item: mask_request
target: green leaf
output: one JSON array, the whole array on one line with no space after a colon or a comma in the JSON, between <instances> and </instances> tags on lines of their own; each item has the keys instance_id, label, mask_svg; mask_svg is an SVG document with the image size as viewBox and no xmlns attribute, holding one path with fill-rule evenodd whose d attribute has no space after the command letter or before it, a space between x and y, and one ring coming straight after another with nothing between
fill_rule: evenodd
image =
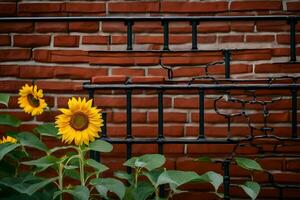
<instances>
[{"instance_id":1,"label":"green leaf","mask_svg":"<svg viewBox=\"0 0 300 200\"><path fill-rule=\"evenodd\" d=\"M204 156L202 157L196 158L195 161L203 162L212 163L212 161L210 157Z\"/></svg>"},{"instance_id":2,"label":"green leaf","mask_svg":"<svg viewBox=\"0 0 300 200\"><path fill-rule=\"evenodd\" d=\"M14 116L13 116L9 114L0 114L0 125L6 125L14 127L19 127L21 123L21 120L20 120Z\"/></svg>"},{"instance_id":3,"label":"green leaf","mask_svg":"<svg viewBox=\"0 0 300 200\"><path fill-rule=\"evenodd\" d=\"M256 182L250 181L246 181L248 182L243 183L245 184L239 185L246 193L251 199L256 199L256 198L258 195L260 191L260 185Z\"/></svg>"},{"instance_id":4,"label":"green leaf","mask_svg":"<svg viewBox=\"0 0 300 200\"><path fill-rule=\"evenodd\" d=\"M0 144L0 160L2 160L4 156L15 149L20 146L20 144L6 143L2 144Z\"/></svg>"},{"instance_id":5,"label":"green leaf","mask_svg":"<svg viewBox=\"0 0 300 200\"><path fill-rule=\"evenodd\" d=\"M0 93L0 104L4 104L7 108L9 100L10 96L10 95L2 93Z\"/></svg>"},{"instance_id":6,"label":"green leaf","mask_svg":"<svg viewBox=\"0 0 300 200\"><path fill-rule=\"evenodd\" d=\"M165 160L166 160L164 156L160 154L145 154L145 155L138 157L133 157L125 162L123 165L128 166L134 168L145 168L150 171L151 171L162 166L165 162Z\"/></svg>"},{"instance_id":7,"label":"green leaf","mask_svg":"<svg viewBox=\"0 0 300 200\"><path fill-rule=\"evenodd\" d=\"M247 170L252 170L263 171L263 170L259 163L258 163L254 160L246 158L236 157L235 156L235 160L237 164L237 165Z\"/></svg>"},{"instance_id":8,"label":"green leaf","mask_svg":"<svg viewBox=\"0 0 300 200\"><path fill-rule=\"evenodd\" d=\"M86 164L91 167L92 167L96 170L98 170L98 173L101 173L109 169L108 167L92 159L88 159L87 161L86 159Z\"/></svg>"},{"instance_id":9,"label":"green leaf","mask_svg":"<svg viewBox=\"0 0 300 200\"><path fill-rule=\"evenodd\" d=\"M132 195L135 200L145 200L149 198L155 191L155 190L154 186L150 184L147 182L138 182L137 187L132 189Z\"/></svg>"},{"instance_id":10,"label":"green leaf","mask_svg":"<svg viewBox=\"0 0 300 200\"><path fill-rule=\"evenodd\" d=\"M37 167L46 169L51 166L56 165L59 160L59 159L53 156L49 155L50 156L46 156L39 158L40 159L30 161L22 162L22 164L27 165L33 165Z\"/></svg>"},{"instance_id":11,"label":"green leaf","mask_svg":"<svg viewBox=\"0 0 300 200\"><path fill-rule=\"evenodd\" d=\"M189 182L195 179L199 178L199 176L197 173L193 172L186 171L172 170L167 170L169 171L164 171L158 178L156 185L168 184L172 184L176 186L177 187Z\"/></svg>"},{"instance_id":12,"label":"green leaf","mask_svg":"<svg viewBox=\"0 0 300 200\"><path fill-rule=\"evenodd\" d=\"M42 179L38 177L33 177L35 176L27 175L29 176L21 177L7 177L0 180L0 184L11 188L19 192L20 193L26 194L31 196L33 194L44 187L58 179L57 177L49 179Z\"/></svg>"},{"instance_id":13,"label":"green leaf","mask_svg":"<svg viewBox=\"0 0 300 200\"><path fill-rule=\"evenodd\" d=\"M92 150L100 152L111 152L113 148L113 146L109 143L105 141L101 140L95 140L94 142L90 143L89 148L86 149L91 150Z\"/></svg>"},{"instance_id":14,"label":"green leaf","mask_svg":"<svg viewBox=\"0 0 300 200\"><path fill-rule=\"evenodd\" d=\"M33 134L29 132L23 132L17 135L17 140L20 141L21 145L38 149L42 151L47 152L49 150L44 143L41 142L38 137Z\"/></svg>"},{"instance_id":15,"label":"green leaf","mask_svg":"<svg viewBox=\"0 0 300 200\"><path fill-rule=\"evenodd\" d=\"M127 180L131 185L133 182L133 175L131 174L126 173L128 172L120 171L116 171L115 173L114 171L114 176L120 179L122 179Z\"/></svg>"},{"instance_id":16,"label":"green leaf","mask_svg":"<svg viewBox=\"0 0 300 200\"><path fill-rule=\"evenodd\" d=\"M92 180L91 181L90 183L95 186L100 195L106 197L104 198L108 199L107 194L108 191L114 193L122 200L125 194L125 188L124 184L120 181L116 179L110 178L97 178Z\"/></svg>"},{"instance_id":17,"label":"green leaf","mask_svg":"<svg viewBox=\"0 0 300 200\"><path fill-rule=\"evenodd\" d=\"M71 178L76 180L80 180L80 175L78 171L79 170L73 169L65 169L64 171L64 175Z\"/></svg>"},{"instance_id":18,"label":"green leaf","mask_svg":"<svg viewBox=\"0 0 300 200\"><path fill-rule=\"evenodd\" d=\"M89 200L90 194L89 189L87 187L83 186L75 186L74 188L69 190L65 190L59 191L54 193L53 199L55 199L55 198L63 193L68 193L72 195L76 200Z\"/></svg>"},{"instance_id":19,"label":"green leaf","mask_svg":"<svg viewBox=\"0 0 300 200\"><path fill-rule=\"evenodd\" d=\"M215 192L219 191L218 190L218 189L223 182L223 176L219 174L212 171L209 171L202 175L197 179L195 180L202 182L208 182L214 186Z\"/></svg>"},{"instance_id":20,"label":"green leaf","mask_svg":"<svg viewBox=\"0 0 300 200\"><path fill-rule=\"evenodd\" d=\"M158 178L164 171L163 169L156 169L158 170L147 171L142 174L145 175L149 180L152 184L152 185L156 186L156 185Z\"/></svg>"},{"instance_id":21,"label":"green leaf","mask_svg":"<svg viewBox=\"0 0 300 200\"><path fill-rule=\"evenodd\" d=\"M37 132L40 134L40 135L52 137L59 138L58 131L58 129L56 128L54 123L44 123L46 124L39 125L33 130Z\"/></svg>"}]
</instances>

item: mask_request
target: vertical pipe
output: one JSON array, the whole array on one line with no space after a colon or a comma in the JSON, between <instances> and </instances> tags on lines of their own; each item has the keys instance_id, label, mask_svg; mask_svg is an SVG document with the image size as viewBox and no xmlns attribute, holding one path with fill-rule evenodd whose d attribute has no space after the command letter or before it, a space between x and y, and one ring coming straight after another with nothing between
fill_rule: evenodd
<instances>
[{"instance_id":1,"label":"vertical pipe","mask_svg":"<svg viewBox=\"0 0 300 200\"><path fill-rule=\"evenodd\" d=\"M89 97L87 98L92 99L93 99L92 104L93 106L94 104L94 90L93 89L89 89L88 92ZM92 159L96 159L96 152L94 151L90 151L90 158Z\"/></svg>"},{"instance_id":2,"label":"vertical pipe","mask_svg":"<svg viewBox=\"0 0 300 200\"><path fill-rule=\"evenodd\" d=\"M297 130L297 111L298 107L297 102L297 91L298 90L294 89L292 91L292 138L296 138L298 137Z\"/></svg>"},{"instance_id":3,"label":"vertical pipe","mask_svg":"<svg viewBox=\"0 0 300 200\"><path fill-rule=\"evenodd\" d=\"M133 138L132 135L132 90L130 89L129 88L126 92L126 98L127 106L126 110L127 120L126 119L127 123L126 126L127 130L127 134L126 139L130 139L129 140ZM128 140L126 144L127 150L126 156L127 160L131 158L132 156L132 143L129 141ZM130 173L131 173L131 168L129 167L127 167L127 172Z\"/></svg>"},{"instance_id":4,"label":"vertical pipe","mask_svg":"<svg viewBox=\"0 0 300 200\"><path fill-rule=\"evenodd\" d=\"M230 50L226 49L222 51L224 52L223 53L225 65L225 78L228 79L230 78L230 66L231 54Z\"/></svg>"},{"instance_id":5,"label":"vertical pipe","mask_svg":"<svg viewBox=\"0 0 300 200\"><path fill-rule=\"evenodd\" d=\"M162 139L164 138L163 125L163 90L159 90L158 93L158 139L157 137L158 145L158 150L159 154L163 154L163 144L161 140ZM162 199L165 195L165 191L164 186L161 185L159 188L159 194Z\"/></svg>"},{"instance_id":6,"label":"vertical pipe","mask_svg":"<svg viewBox=\"0 0 300 200\"><path fill-rule=\"evenodd\" d=\"M125 23L126 26L127 24L127 50L133 50L132 45L132 31L133 21L129 20L126 20Z\"/></svg>"},{"instance_id":7,"label":"vertical pipe","mask_svg":"<svg viewBox=\"0 0 300 200\"><path fill-rule=\"evenodd\" d=\"M295 34L296 30L296 26L297 20L294 18L290 18L288 22L290 26L290 62L295 62L296 60L296 38Z\"/></svg>"},{"instance_id":8,"label":"vertical pipe","mask_svg":"<svg viewBox=\"0 0 300 200\"><path fill-rule=\"evenodd\" d=\"M197 44L197 25L199 24L198 21L191 21L192 29L192 50L196 50L198 49Z\"/></svg>"},{"instance_id":9,"label":"vertical pipe","mask_svg":"<svg viewBox=\"0 0 300 200\"><path fill-rule=\"evenodd\" d=\"M164 39L164 43L163 50L164 50L168 51L169 49L169 21L165 20L163 21L162 22L163 27Z\"/></svg>"},{"instance_id":10,"label":"vertical pipe","mask_svg":"<svg viewBox=\"0 0 300 200\"><path fill-rule=\"evenodd\" d=\"M205 138L204 121L204 112L205 108L204 101L205 95L204 90L199 90L199 134L198 139L203 138Z\"/></svg>"},{"instance_id":11,"label":"vertical pipe","mask_svg":"<svg viewBox=\"0 0 300 200\"><path fill-rule=\"evenodd\" d=\"M230 174L229 169L230 161L228 160L224 160L222 163L223 175L224 192L224 200L230 200L230 190L229 192L230 186Z\"/></svg>"}]
</instances>

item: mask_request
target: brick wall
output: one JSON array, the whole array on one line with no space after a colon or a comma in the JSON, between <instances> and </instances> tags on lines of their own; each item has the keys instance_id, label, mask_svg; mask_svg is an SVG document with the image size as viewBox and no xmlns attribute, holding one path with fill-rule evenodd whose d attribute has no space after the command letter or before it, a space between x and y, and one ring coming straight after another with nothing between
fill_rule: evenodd
<instances>
[{"instance_id":1,"label":"brick wall","mask_svg":"<svg viewBox=\"0 0 300 200\"><path fill-rule=\"evenodd\" d=\"M300 75L300 63L289 63L289 25L284 21L236 21L234 22L201 22L198 27L198 48L207 51L191 53L140 53L112 52L112 50L126 50L126 26L121 22L36 22L0 23L0 91L14 94L7 109L1 109L1 112L10 112L26 122L21 126L21 130L30 130L37 123L53 121L58 108L66 106L68 98L72 96L87 96L87 92L82 90L82 83L91 79L95 82L112 84L122 82L129 77L135 82L139 83L142 77L147 77L146 81L152 83L160 83L167 77L167 73L160 65L160 60L164 65L173 67L175 79L182 80L204 74L204 65L210 62L223 60L221 48L238 49L232 52L231 74L233 78L251 78L287 75ZM295 15L300 14L300 2L293 0L237 1L215 1L211 0L197 1L122 1L29 1L0 1L0 16L94 16L117 15L129 16L184 15ZM171 137L196 136L198 128L198 97L195 93L185 94L174 91L164 96L165 113L165 135ZM167 167L188 170L195 170L201 173L212 169L221 173L221 166L217 164L199 164L192 162L192 158L203 154L218 156L228 155L232 151L233 145L166 145L165 152L168 156ZM279 146L275 152L287 154L283 157L259 159L263 167L272 171L275 181L279 183L300 183L300 159L294 156L300 153L299 145ZM157 114L156 95L152 93L146 94L141 92L133 95L133 135L140 137L155 136L157 132ZM126 98L121 92L101 91L95 95L95 104L108 112L108 135L113 136L124 136L126 132ZM35 118L25 114L18 108L16 92L25 83L32 83L33 79L40 88L45 90L47 102L51 110ZM162 27L160 22L136 22L133 27L133 49L138 50L155 50L162 49L163 43ZM286 96L271 107L271 124L275 127L275 134L279 136L290 136L291 100ZM187 22L171 22L170 27L170 50L191 50L191 25ZM208 137L224 137L227 131L226 120L213 112L212 94L206 98L205 130ZM120 168L125 156L125 146L115 146L113 153L103 161L113 168ZM235 118L232 129L233 135L241 135L248 130L243 119ZM188 188L196 191L189 196L185 195L184 199L195 199L199 196L208 199L215 198L209 194L202 191L207 191L207 185L200 188ZM157 145L133 145L133 153L157 153ZM262 188L261 197L275 199L279 194L279 190L271 187ZM252 118L256 124L262 122L261 108L251 107ZM224 65L218 65L209 69L210 74L220 77L224 77ZM299 197L299 190L283 189L284 199ZM256 155L260 149L245 147L238 150L241 155ZM234 177L245 177L245 172L233 166L231 172ZM296 54L300 56L300 35L297 31L296 38L297 45ZM258 174L255 179L263 183L268 181L266 176ZM271 144L263 144L263 151L274 152ZM237 196L244 196L242 192L233 187L232 192ZM223 104L225 109L239 109L231 105ZM262 95L275 95L275 92L265 91ZM300 22L295 28L300 31ZM1 127L1 132L5 131L7 127Z\"/></svg>"}]
</instances>

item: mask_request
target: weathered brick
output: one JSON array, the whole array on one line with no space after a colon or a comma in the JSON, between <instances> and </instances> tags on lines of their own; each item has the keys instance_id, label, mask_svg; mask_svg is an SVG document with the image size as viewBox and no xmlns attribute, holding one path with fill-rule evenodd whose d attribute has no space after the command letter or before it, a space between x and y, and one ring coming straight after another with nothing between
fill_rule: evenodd
<instances>
[{"instance_id":1,"label":"weathered brick","mask_svg":"<svg viewBox=\"0 0 300 200\"><path fill-rule=\"evenodd\" d=\"M61 47L78 47L79 45L79 36L71 35L58 35L60 36L55 36L54 39L54 46Z\"/></svg>"},{"instance_id":2,"label":"weathered brick","mask_svg":"<svg viewBox=\"0 0 300 200\"><path fill-rule=\"evenodd\" d=\"M1 13L0 11L0 16L12 16L16 15L16 12L17 8L16 3L12 2L11 3L9 2L5 3L5 2L1 3L0 2L0 7Z\"/></svg>"},{"instance_id":3,"label":"weathered brick","mask_svg":"<svg viewBox=\"0 0 300 200\"><path fill-rule=\"evenodd\" d=\"M210 13L223 12L227 11L228 7L228 3L224 1L216 2L172 2L166 1L168 2L162 2L161 8L162 12L167 13Z\"/></svg>"},{"instance_id":4,"label":"weathered brick","mask_svg":"<svg viewBox=\"0 0 300 200\"><path fill-rule=\"evenodd\" d=\"M282 2L280 1L232 1L230 5L230 10L233 11L244 11L261 10L281 10L282 8Z\"/></svg>"},{"instance_id":5,"label":"weathered brick","mask_svg":"<svg viewBox=\"0 0 300 200\"><path fill-rule=\"evenodd\" d=\"M13 61L26 60L30 60L31 56L31 50L29 49L1 49L0 52L0 61Z\"/></svg>"},{"instance_id":6,"label":"weathered brick","mask_svg":"<svg viewBox=\"0 0 300 200\"><path fill-rule=\"evenodd\" d=\"M50 35L15 35L13 39L14 39L14 46L23 47L33 47L46 46L50 45Z\"/></svg>"},{"instance_id":7,"label":"weathered brick","mask_svg":"<svg viewBox=\"0 0 300 200\"><path fill-rule=\"evenodd\" d=\"M159 10L159 2L154 1L152 2L140 2L136 1L138 2L109 2L108 5L108 12L113 13L122 13L126 12L135 13L154 12L158 12Z\"/></svg>"}]
</instances>

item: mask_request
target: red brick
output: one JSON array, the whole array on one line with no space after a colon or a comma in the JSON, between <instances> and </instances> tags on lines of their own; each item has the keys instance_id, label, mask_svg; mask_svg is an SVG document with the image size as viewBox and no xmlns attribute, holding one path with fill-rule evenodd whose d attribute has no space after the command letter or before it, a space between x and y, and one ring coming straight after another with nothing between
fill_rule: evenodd
<instances>
[{"instance_id":1,"label":"red brick","mask_svg":"<svg viewBox=\"0 0 300 200\"><path fill-rule=\"evenodd\" d=\"M96 57L91 57L90 60L90 64L102 64L124 66L126 66L131 65L129 66L136 65L155 65L159 63L159 58L157 57L151 57L133 56L132 54L132 56L108 57L109 56L103 57L98 56Z\"/></svg>"},{"instance_id":2,"label":"red brick","mask_svg":"<svg viewBox=\"0 0 300 200\"><path fill-rule=\"evenodd\" d=\"M165 79L164 77L151 76L153 77L149 76L146 77L142 76L136 76L131 78L131 82L137 84L148 84L153 83L151 84L158 83L162 83L166 80Z\"/></svg>"},{"instance_id":3,"label":"red brick","mask_svg":"<svg viewBox=\"0 0 300 200\"><path fill-rule=\"evenodd\" d=\"M47 122L53 122L55 121L55 117L60 114L62 113L59 111L47 111L45 112L44 112L40 115L36 117L37 122L38 121Z\"/></svg>"},{"instance_id":4,"label":"red brick","mask_svg":"<svg viewBox=\"0 0 300 200\"><path fill-rule=\"evenodd\" d=\"M19 66L15 65L0 65L0 76L9 76L18 77L19 75Z\"/></svg>"},{"instance_id":5,"label":"red brick","mask_svg":"<svg viewBox=\"0 0 300 200\"><path fill-rule=\"evenodd\" d=\"M219 37L218 41L222 43L230 43L239 42L243 42L244 40L244 36L242 35L229 35L227 36L219 36Z\"/></svg>"},{"instance_id":6,"label":"red brick","mask_svg":"<svg viewBox=\"0 0 300 200\"><path fill-rule=\"evenodd\" d=\"M290 36L286 34L287 35L281 34L277 34L276 36L276 40L278 44L290 44ZM296 43L299 43L300 41L300 35L298 35L300 34L296 35Z\"/></svg>"},{"instance_id":7,"label":"red brick","mask_svg":"<svg viewBox=\"0 0 300 200\"><path fill-rule=\"evenodd\" d=\"M54 46L59 47L78 47L79 45L79 36L69 35L61 35L59 36L55 36L54 41Z\"/></svg>"},{"instance_id":8,"label":"red brick","mask_svg":"<svg viewBox=\"0 0 300 200\"><path fill-rule=\"evenodd\" d=\"M95 45L108 44L109 38L109 36L100 36L96 35L98 36L83 36L82 40L82 44Z\"/></svg>"},{"instance_id":9,"label":"red brick","mask_svg":"<svg viewBox=\"0 0 300 200\"><path fill-rule=\"evenodd\" d=\"M31 84L31 81L24 81L20 80L16 81L10 80L2 80L4 81L0 81L0 91L3 92L18 92L18 91L21 87L27 83L27 84Z\"/></svg>"},{"instance_id":10,"label":"red brick","mask_svg":"<svg viewBox=\"0 0 300 200\"><path fill-rule=\"evenodd\" d=\"M145 75L145 71L144 69L140 69L139 67L139 69L135 68L134 69L130 68L112 68L112 75L118 75L133 76L143 76Z\"/></svg>"},{"instance_id":11,"label":"red brick","mask_svg":"<svg viewBox=\"0 0 300 200\"><path fill-rule=\"evenodd\" d=\"M300 71L300 65L295 63L296 64L283 64L277 63L279 64L273 63L275 64L259 64L255 66L255 72L258 73L299 73Z\"/></svg>"},{"instance_id":12,"label":"red brick","mask_svg":"<svg viewBox=\"0 0 300 200\"><path fill-rule=\"evenodd\" d=\"M68 32L68 23L66 22L36 22L35 27L35 31L41 33L58 32Z\"/></svg>"},{"instance_id":13,"label":"red brick","mask_svg":"<svg viewBox=\"0 0 300 200\"><path fill-rule=\"evenodd\" d=\"M197 37L198 43L206 44L209 43L215 43L216 41L216 36L199 36Z\"/></svg>"},{"instance_id":14,"label":"red brick","mask_svg":"<svg viewBox=\"0 0 300 200\"><path fill-rule=\"evenodd\" d=\"M33 31L33 27L34 27L32 22L18 22L12 23L4 22L0 22L0 33L29 33Z\"/></svg>"},{"instance_id":15,"label":"red brick","mask_svg":"<svg viewBox=\"0 0 300 200\"><path fill-rule=\"evenodd\" d=\"M172 123L179 122L183 122L183 123L187 121L187 113L175 112L164 112L163 118L165 123L168 122L174 122ZM148 120L150 123L154 123L158 122L158 113L156 112L149 112L148 115Z\"/></svg>"},{"instance_id":16,"label":"red brick","mask_svg":"<svg viewBox=\"0 0 300 200\"><path fill-rule=\"evenodd\" d=\"M20 78L53 78L54 76L54 69L53 67L35 66L20 66L20 70L19 74Z\"/></svg>"},{"instance_id":17,"label":"red brick","mask_svg":"<svg viewBox=\"0 0 300 200\"><path fill-rule=\"evenodd\" d=\"M230 10L233 11L245 11L262 10L268 10L266 11L273 10L281 10L282 8L281 1L232 1L230 5Z\"/></svg>"},{"instance_id":18,"label":"red brick","mask_svg":"<svg viewBox=\"0 0 300 200\"><path fill-rule=\"evenodd\" d=\"M126 76L94 76L93 78L92 76L91 82L94 83L100 83L104 84L103 83L107 84L120 83L125 83L128 79L128 77Z\"/></svg>"},{"instance_id":19,"label":"red brick","mask_svg":"<svg viewBox=\"0 0 300 200\"><path fill-rule=\"evenodd\" d=\"M173 66L180 65L190 65L201 64L205 64L216 61L221 59L221 56L213 55L209 55L209 54L205 56L199 56L195 57L190 56L180 57L181 56L167 57L167 56L162 58L162 63L166 65L175 65Z\"/></svg>"},{"instance_id":20,"label":"red brick","mask_svg":"<svg viewBox=\"0 0 300 200\"><path fill-rule=\"evenodd\" d=\"M228 10L228 3L226 2L162 2L161 8L162 12L167 13L211 13L224 12Z\"/></svg>"},{"instance_id":21,"label":"red brick","mask_svg":"<svg viewBox=\"0 0 300 200\"><path fill-rule=\"evenodd\" d=\"M201 22L198 26L198 32L201 33L208 33L225 32L229 32L230 30L230 23L228 22Z\"/></svg>"},{"instance_id":22,"label":"red brick","mask_svg":"<svg viewBox=\"0 0 300 200\"><path fill-rule=\"evenodd\" d=\"M132 122L135 123L145 123L147 119L147 117L146 112L132 112ZM126 112L113 112L112 122L113 121L115 123L126 123L127 121L127 117Z\"/></svg>"},{"instance_id":23,"label":"red brick","mask_svg":"<svg viewBox=\"0 0 300 200\"><path fill-rule=\"evenodd\" d=\"M38 87L48 92L64 92L68 91L69 92L73 92L77 90L82 90L82 82L75 82L67 81L69 82L53 81L46 81L40 80L36 83Z\"/></svg>"},{"instance_id":24,"label":"red brick","mask_svg":"<svg viewBox=\"0 0 300 200\"><path fill-rule=\"evenodd\" d=\"M46 46L50 45L50 35L15 35L14 38L14 46L25 47L33 47Z\"/></svg>"},{"instance_id":25,"label":"red brick","mask_svg":"<svg viewBox=\"0 0 300 200\"><path fill-rule=\"evenodd\" d=\"M29 49L1 49L0 52L0 61L14 61L25 60L29 60L31 57L31 50Z\"/></svg>"},{"instance_id":26,"label":"red brick","mask_svg":"<svg viewBox=\"0 0 300 200\"><path fill-rule=\"evenodd\" d=\"M295 184L300 183L300 175L299 173L295 173L289 172L284 173L280 172L282 173L273 173L274 181L278 183L283 183L287 184L285 183Z\"/></svg>"},{"instance_id":27,"label":"red brick","mask_svg":"<svg viewBox=\"0 0 300 200\"><path fill-rule=\"evenodd\" d=\"M300 11L300 2L287 2L287 10L290 11Z\"/></svg>"},{"instance_id":28,"label":"red brick","mask_svg":"<svg viewBox=\"0 0 300 200\"><path fill-rule=\"evenodd\" d=\"M69 31L76 32L87 32L91 33L94 32L98 32L99 30L99 22L70 22L69 25Z\"/></svg>"},{"instance_id":29,"label":"red brick","mask_svg":"<svg viewBox=\"0 0 300 200\"><path fill-rule=\"evenodd\" d=\"M15 16L16 14L16 3L12 2L13 3L7 3L3 2L5 3L0 3L0 7L1 13L0 11L0 16Z\"/></svg>"},{"instance_id":30,"label":"red brick","mask_svg":"<svg viewBox=\"0 0 300 200\"><path fill-rule=\"evenodd\" d=\"M246 42L260 42L258 43L265 42L273 42L274 40L274 36L272 35L246 35Z\"/></svg>"},{"instance_id":31,"label":"red brick","mask_svg":"<svg viewBox=\"0 0 300 200\"><path fill-rule=\"evenodd\" d=\"M276 21L272 20L274 21L257 21L256 23L257 31L261 32L265 31L272 32L278 32L285 31L285 32L289 31L289 26L286 21Z\"/></svg>"},{"instance_id":32,"label":"red brick","mask_svg":"<svg viewBox=\"0 0 300 200\"><path fill-rule=\"evenodd\" d=\"M231 31L242 32L252 32L254 31L255 23L254 21L235 21L231 22Z\"/></svg>"},{"instance_id":33,"label":"red brick","mask_svg":"<svg viewBox=\"0 0 300 200\"><path fill-rule=\"evenodd\" d=\"M62 12L63 10L64 4L60 3L19 3L18 6L18 12L21 13L49 13Z\"/></svg>"},{"instance_id":34,"label":"red brick","mask_svg":"<svg viewBox=\"0 0 300 200\"><path fill-rule=\"evenodd\" d=\"M66 3L66 7L65 8L66 12L77 13L96 13L94 14L100 13L104 13L105 11L105 3L99 3L101 2L93 3L81 3L78 2L74 3Z\"/></svg>"},{"instance_id":35,"label":"red brick","mask_svg":"<svg viewBox=\"0 0 300 200\"><path fill-rule=\"evenodd\" d=\"M55 69L54 74L56 78L61 78L80 79L89 79L94 76L104 76L108 74L108 69L104 68L95 68L77 67L57 67L56 65Z\"/></svg>"},{"instance_id":36,"label":"red brick","mask_svg":"<svg viewBox=\"0 0 300 200\"><path fill-rule=\"evenodd\" d=\"M249 50L233 51L232 54L232 60L243 60L247 61L256 60L270 60L272 57L271 53L271 49L261 49L257 50Z\"/></svg>"},{"instance_id":37,"label":"red brick","mask_svg":"<svg viewBox=\"0 0 300 200\"><path fill-rule=\"evenodd\" d=\"M108 5L108 12L113 13L123 13L127 12L134 13L155 12L158 12L159 10L159 2L109 2Z\"/></svg>"},{"instance_id":38,"label":"red brick","mask_svg":"<svg viewBox=\"0 0 300 200\"><path fill-rule=\"evenodd\" d=\"M132 101L132 103L133 107L138 108L157 108L157 97L134 97ZM169 97L164 97L163 101L164 107L171 107L171 98Z\"/></svg>"},{"instance_id":39,"label":"red brick","mask_svg":"<svg viewBox=\"0 0 300 200\"><path fill-rule=\"evenodd\" d=\"M66 63L86 63L89 61L88 52L87 52L80 50L46 50L47 53L48 51L48 62Z\"/></svg>"},{"instance_id":40,"label":"red brick","mask_svg":"<svg viewBox=\"0 0 300 200\"><path fill-rule=\"evenodd\" d=\"M293 171L300 171L300 160L298 159L287 159L286 162L286 170Z\"/></svg>"},{"instance_id":41,"label":"red brick","mask_svg":"<svg viewBox=\"0 0 300 200\"><path fill-rule=\"evenodd\" d=\"M111 37L111 44L126 44L127 42L127 36L119 35L114 35L112 36Z\"/></svg>"},{"instance_id":42,"label":"red brick","mask_svg":"<svg viewBox=\"0 0 300 200\"><path fill-rule=\"evenodd\" d=\"M0 46L10 46L11 42L11 39L9 35L0 35Z\"/></svg>"}]
</instances>

